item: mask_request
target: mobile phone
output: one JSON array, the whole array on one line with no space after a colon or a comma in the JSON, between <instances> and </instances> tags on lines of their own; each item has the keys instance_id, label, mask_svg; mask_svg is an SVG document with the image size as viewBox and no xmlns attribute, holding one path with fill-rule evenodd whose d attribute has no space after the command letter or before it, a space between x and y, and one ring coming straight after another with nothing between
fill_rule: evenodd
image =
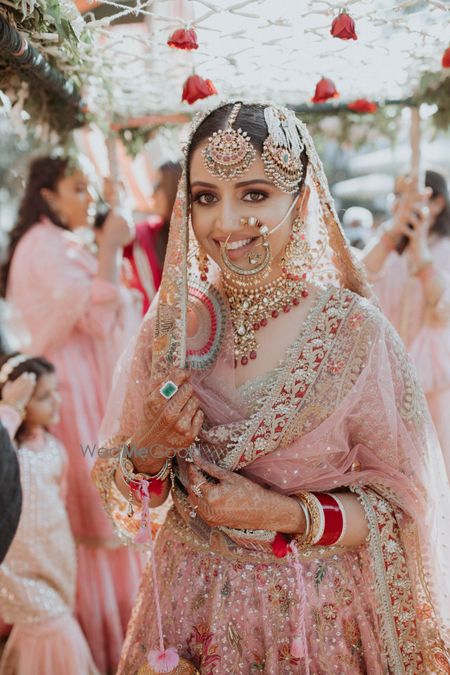
<instances>
[{"instance_id":1,"label":"mobile phone","mask_svg":"<svg viewBox=\"0 0 450 675\"><path fill-rule=\"evenodd\" d=\"M399 255L402 255L403 253L406 249L410 242L409 238L405 235L402 235L402 236L395 248ZM408 228L412 230L414 229L412 225L408 223Z\"/></svg>"}]
</instances>

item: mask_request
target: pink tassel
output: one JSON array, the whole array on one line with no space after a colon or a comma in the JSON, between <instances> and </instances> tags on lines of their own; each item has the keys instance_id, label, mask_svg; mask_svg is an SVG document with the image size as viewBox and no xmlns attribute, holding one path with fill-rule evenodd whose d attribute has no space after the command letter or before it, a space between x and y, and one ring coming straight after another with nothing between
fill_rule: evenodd
<instances>
[{"instance_id":1,"label":"pink tassel","mask_svg":"<svg viewBox=\"0 0 450 675\"><path fill-rule=\"evenodd\" d=\"M291 644L290 651L291 655L295 658L301 658L305 657L305 654L303 640L302 638L297 636L293 639Z\"/></svg>"},{"instance_id":2,"label":"pink tassel","mask_svg":"<svg viewBox=\"0 0 450 675\"><path fill-rule=\"evenodd\" d=\"M154 671L161 673L168 673L177 667L179 660L179 656L175 648L171 647L161 650L151 650L148 655L148 662Z\"/></svg>"},{"instance_id":3,"label":"pink tassel","mask_svg":"<svg viewBox=\"0 0 450 675\"><path fill-rule=\"evenodd\" d=\"M145 544L149 543L149 539L151 536L149 525L150 516L149 501L149 482L144 480L140 482L138 491L142 501L142 509L140 519L140 525L139 530L134 540L136 544Z\"/></svg>"},{"instance_id":4,"label":"pink tassel","mask_svg":"<svg viewBox=\"0 0 450 675\"><path fill-rule=\"evenodd\" d=\"M144 482L142 493L142 503L141 524L140 529L135 539L136 543L149 543L154 596L158 631L159 637L159 649L149 651L147 659L149 664L156 673L171 673L177 666L180 658L175 648L171 647L165 649L164 645L162 619L159 592L154 545L151 529L151 523L149 503L149 496L148 483Z\"/></svg>"}]
</instances>

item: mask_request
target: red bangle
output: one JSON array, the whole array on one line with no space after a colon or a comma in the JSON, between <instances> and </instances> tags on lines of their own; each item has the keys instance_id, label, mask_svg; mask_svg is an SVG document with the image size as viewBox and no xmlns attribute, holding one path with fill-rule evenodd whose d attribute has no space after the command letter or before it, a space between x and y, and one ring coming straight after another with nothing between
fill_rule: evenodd
<instances>
[{"instance_id":1,"label":"red bangle","mask_svg":"<svg viewBox=\"0 0 450 675\"><path fill-rule=\"evenodd\" d=\"M321 505L323 510L325 523L323 533L321 537L316 543L318 545L330 546L336 543L340 538L344 529L344 516L339 503L331 493L315 493L314 491L313 495L317 498Z\"/></svg>"}]
</instances>

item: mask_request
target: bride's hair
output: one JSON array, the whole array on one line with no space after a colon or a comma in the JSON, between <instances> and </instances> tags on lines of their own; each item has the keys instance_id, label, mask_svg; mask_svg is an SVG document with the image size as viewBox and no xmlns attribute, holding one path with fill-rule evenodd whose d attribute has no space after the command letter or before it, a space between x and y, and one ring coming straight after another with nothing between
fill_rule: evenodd
<instances>
[{"instance_id":1,"label":"bride's hair","mask_svg":"<svg viewBox=\"0 0 450 675\"><path fill-rule=\"evenodd\" d=\"M267 139L268 131L264 115L264 109L266 106L255 104L244 104L243 102L233 126L234 129L241 129L247 133L251 143L260 154L262 154L264 141ZM188 167L194 150L211 137L213 133L226 128L228 120L235 103L228 103L212 111L200 124L194 133L189 147L188 162ZM307 153L304 150L301 155L301 159L303 170L302 174L303 178L299 182L298 190L302 187L306 174L308 163Z\"/></svg>"}]
</instances>

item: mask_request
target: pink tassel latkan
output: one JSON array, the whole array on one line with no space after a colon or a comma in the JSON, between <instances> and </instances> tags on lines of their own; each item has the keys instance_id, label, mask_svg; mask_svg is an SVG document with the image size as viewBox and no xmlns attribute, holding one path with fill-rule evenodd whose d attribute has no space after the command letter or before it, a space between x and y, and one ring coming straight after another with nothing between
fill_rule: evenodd
<instances>
[{"instance_id":1,"label":"pink tassel latkan","mask_svg":"<svg viewBox=\"0 0 450 675\"><path fill-rule=\"evenodd\" d=\"M159 649L150 650L147 657L148 663L155 672L162 673L168 673L174 670L177 666L179 662L179 655L174 647L165 648L164 643L161 611L155 554L153 539L151 529L150 511L149 502L150 492L148 488L148 483L144 482L142 493L142 507L140 531L134 541L147 539L150 549L150 555L154 595L156 616L159 638Z\"/></svg>"},{"instance_id":2,"label":"pink tassel latkan","mask_svg":"<svg viewBox=\"0 0 450 675\"><path fill-rule=\"evenodd\" d=\"M168 673L174 669L175 669L179 662L179 656L175 648L171 647L164 650L151 650L148 655L148 662L154 671L161 673Z\"/></svg>"},{"instance_id":3,"label":"pink tassel latkan","mask_svg":"<svg viewBox=\"0 0 450 675\"><path fill-rule=\"evenodd\" d=\"M292 641L290 651L291 655L295 658L303 658L305 655L304 648L303 639L304 638L296 636Z\"/></svg>"}]
</instances>

